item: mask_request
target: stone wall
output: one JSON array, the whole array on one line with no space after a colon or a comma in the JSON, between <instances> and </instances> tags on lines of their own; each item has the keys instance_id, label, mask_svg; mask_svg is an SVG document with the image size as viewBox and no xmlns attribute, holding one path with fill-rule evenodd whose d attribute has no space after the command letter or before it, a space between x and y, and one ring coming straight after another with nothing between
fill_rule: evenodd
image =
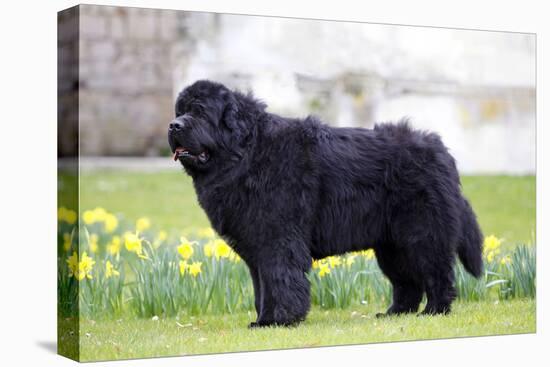
<instances>
[{"instance_id":1,"label":"stone wall","mask_svg":"<svg viewBox=\"0 0 550 367\"><path fill-rule=\"evenodd\" d=\"M57 59L58 69L57 77L58 85L58 132L57 136L58 140L58 155L62 157L76 157L78 150L78 111L79 65L78 61L79 29L79 13L78 6L64 10L58 14L58 45L57 49L58 55Z\"/></svg>"},{"instance_id":2,"label":"stone wall","mask_svg":"<svg viewBox=\"0 0 550 367\"><path fill-rule=\"evenodd\" d=\"M174 66L172 54L173 45L185 36L181 25L186 16L186 12L133 8L84 5L80 5L80 107L81 149L82 155L156 155L166 150L166 126L173 117L173 80Z\"/></svg>"}]
</instances>

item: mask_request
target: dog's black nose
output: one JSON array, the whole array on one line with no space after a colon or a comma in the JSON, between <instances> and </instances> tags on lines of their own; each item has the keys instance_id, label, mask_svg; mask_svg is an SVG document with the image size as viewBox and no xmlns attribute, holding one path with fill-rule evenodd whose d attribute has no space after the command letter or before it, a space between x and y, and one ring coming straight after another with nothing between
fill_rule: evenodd
<instances>
[{"instance_id":1,"label":"dog's black nose","mask_svg":"<svg viewBox=\"0 0 550 367\"><path fill-rule=\"evenodd\" d=\"M169 124L169 129L172 130L176 131L181 129L183 126L183 122L180 121L176 119Z\"/></svg>"}]
</instances>

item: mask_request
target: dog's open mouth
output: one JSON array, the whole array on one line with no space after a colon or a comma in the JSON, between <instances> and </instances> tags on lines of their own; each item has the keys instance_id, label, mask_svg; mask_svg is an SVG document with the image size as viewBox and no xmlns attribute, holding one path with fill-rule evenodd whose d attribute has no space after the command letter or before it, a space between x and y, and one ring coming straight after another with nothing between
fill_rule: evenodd
<instances>
[{"instance_id":1,"label":"dog's open mouth","mask_svg":"<svg viewBox=\"0 0 550 367\"><path fill-rule=\"evenodd\" d=\"M209 159L209 155L208 152L204 151L196 155L192 153L187 149L183 147L178 147L174 150L173 159L175 162L179 159L189 158L200 161L201 163L205 163Z\"/></svg>"},{"instance_id":2,"label":"dog's open mouth","mask_svg":"<svg viewBox=\"0 0 550 367\"><path fill-rule=\"evenodd\" d=\"M182 147L177 147L174 152L173 156L173 160L176 161L180 158L187 157L191 156L191 153L189 151Z\"/></svg>"}]
</instances>

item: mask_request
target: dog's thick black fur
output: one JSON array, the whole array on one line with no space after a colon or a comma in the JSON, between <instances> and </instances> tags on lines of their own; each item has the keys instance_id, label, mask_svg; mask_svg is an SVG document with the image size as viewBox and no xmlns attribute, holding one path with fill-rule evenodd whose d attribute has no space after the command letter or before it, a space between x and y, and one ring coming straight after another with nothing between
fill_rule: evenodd
<instances>
[{"instance_id":1,"label":"dog's thick black fur","mask_svg":"<svg viewBox=\"0 0 550 367\"><path fill-rule=\"evenodd\" d=\"M234 249L248 265L254 286L257 321L250 326L291 325L304 319L310 307L309 284L305 274L310 270L312 260L362 249L374 249L379 266L393 285L393 302L385 314L417 312L424 292L428 295L424 314L448 313L455 295L453 268L457 254L467 270L476 277L482 272L481 244L482 236L475 215L461 192L455 161L436 134L414 130L405 122L377 125L372 129L329 127L313 117L302 119L285 118L267 112L265 104L211 81L199 81L180 92L176 104L176 119L171 122L168 135L171 148L193 180L199 201L215 229Z\"/></svg>"}]
</instances>

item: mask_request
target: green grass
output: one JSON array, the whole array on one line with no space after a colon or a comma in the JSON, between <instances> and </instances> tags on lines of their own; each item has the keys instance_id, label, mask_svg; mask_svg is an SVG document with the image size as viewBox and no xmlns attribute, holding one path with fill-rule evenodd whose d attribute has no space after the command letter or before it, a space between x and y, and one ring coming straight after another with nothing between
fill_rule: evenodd
<instances>
[{"instance_id":1,"label":"green grass","mask_svg":"<svg viewBox=\"0 0 550 367\"><path fill-rule=\"evenodd\" d=\"M146 173L102 171L81 175L80 197L81 210L90 209L100 206L110 211L124 215L128 220L134 220L143 216L148 216L156 227L168 230L175 229L182 229L190 227L205 227L210 225L206 216L198 203L191 179L178 168L173 171Z\"/></svg>"},{"instance_id":2,"label":"green grass","mask_svg":"<svg viewBox=\"0 0 550 367\"><path fill-rule=\"evenodd\" d=\"M349 309L325 311L315 307L305 322L296 328L270 328L249 330L246 326L254 317L254 313L241 313L232 315L187 317L154 320L150 319L120 319L116 321L98 321L86 320L81 322L81 357L82 361L97 360L137 358L160 356L181 355L290 348L302 348L332 345L359 344L381 342L525 333L534 333L536 329L534 300L510 300L512 301L455 303L453 312L447 316L418 317L414 315L377 319L373 316L384 307L380 305L355 306Z\"/></svg>"},{"instance_id":3,"label":"green grass","mask_svg":"<svg viewBox=\"0 0 550 367\"><path fill-rule=\"evenodd\" d=\"M503 238L505 244L527 243L534 242L534 237L536 222L536 178L532 176L467 176L462 178L463 191L471 203L478 217L482 229L486 235L495 234L498 238Z\"/></svg>"},{"instance_id":4,"label":"green grass","mask_svg":"<svg viewBox=\"0 0 550 367\"><path fill-rule=\"evenodd\" d=\"M324 310L314 306L308 319L297 328L270 328L258 330L247 330L247 324L255 319L255 312L240 312L232 314L190 316L180 312L178 317L161 318L156 321L149 318L138 318L126 314L115 319L80 319L80 357L82 361L210 353L351 344L535 332L535 299L519 299L470 302L455 302L453 312L448 316L423 317L409 316L376 319L374 315L388 306L381 300L374 300L378 304L360 305L355 303L346 309ZM152 173L97 171L81 175L80 210L101 206L132 221L143 216L149 217L156 229L175 230L209 226L208 219L198 205L191 180L178 169ZM535 177L487 176L462 176L463 191L472 204L485 235L493 234L505 239L504 246L532 242L535 229ZM62 318L62 338L74 342L74 322ZM67 193L61 190L61 202Z\"/></svg>"},{"instance_id":5,"label":"green grass","mask_svg":"<svg viewBox=\"0 0 550 367\"><path fill-rule=\"evenodd\" d=\"M100 205L111 211L125 215L130 221L142 216L149 216L156 227L166 229L182 229L188 227L201 227L209 225L208 219L198 204L190 178L178 169L172 171L144 173L105 171L98 171L81 175L81 209L89 209ZM466 197L471 201L485 235L493 234L505 239L505 243L531 242L535 228L535 176L467 176L462 178L463 188Z\"/></svg>"}]
</instances>

